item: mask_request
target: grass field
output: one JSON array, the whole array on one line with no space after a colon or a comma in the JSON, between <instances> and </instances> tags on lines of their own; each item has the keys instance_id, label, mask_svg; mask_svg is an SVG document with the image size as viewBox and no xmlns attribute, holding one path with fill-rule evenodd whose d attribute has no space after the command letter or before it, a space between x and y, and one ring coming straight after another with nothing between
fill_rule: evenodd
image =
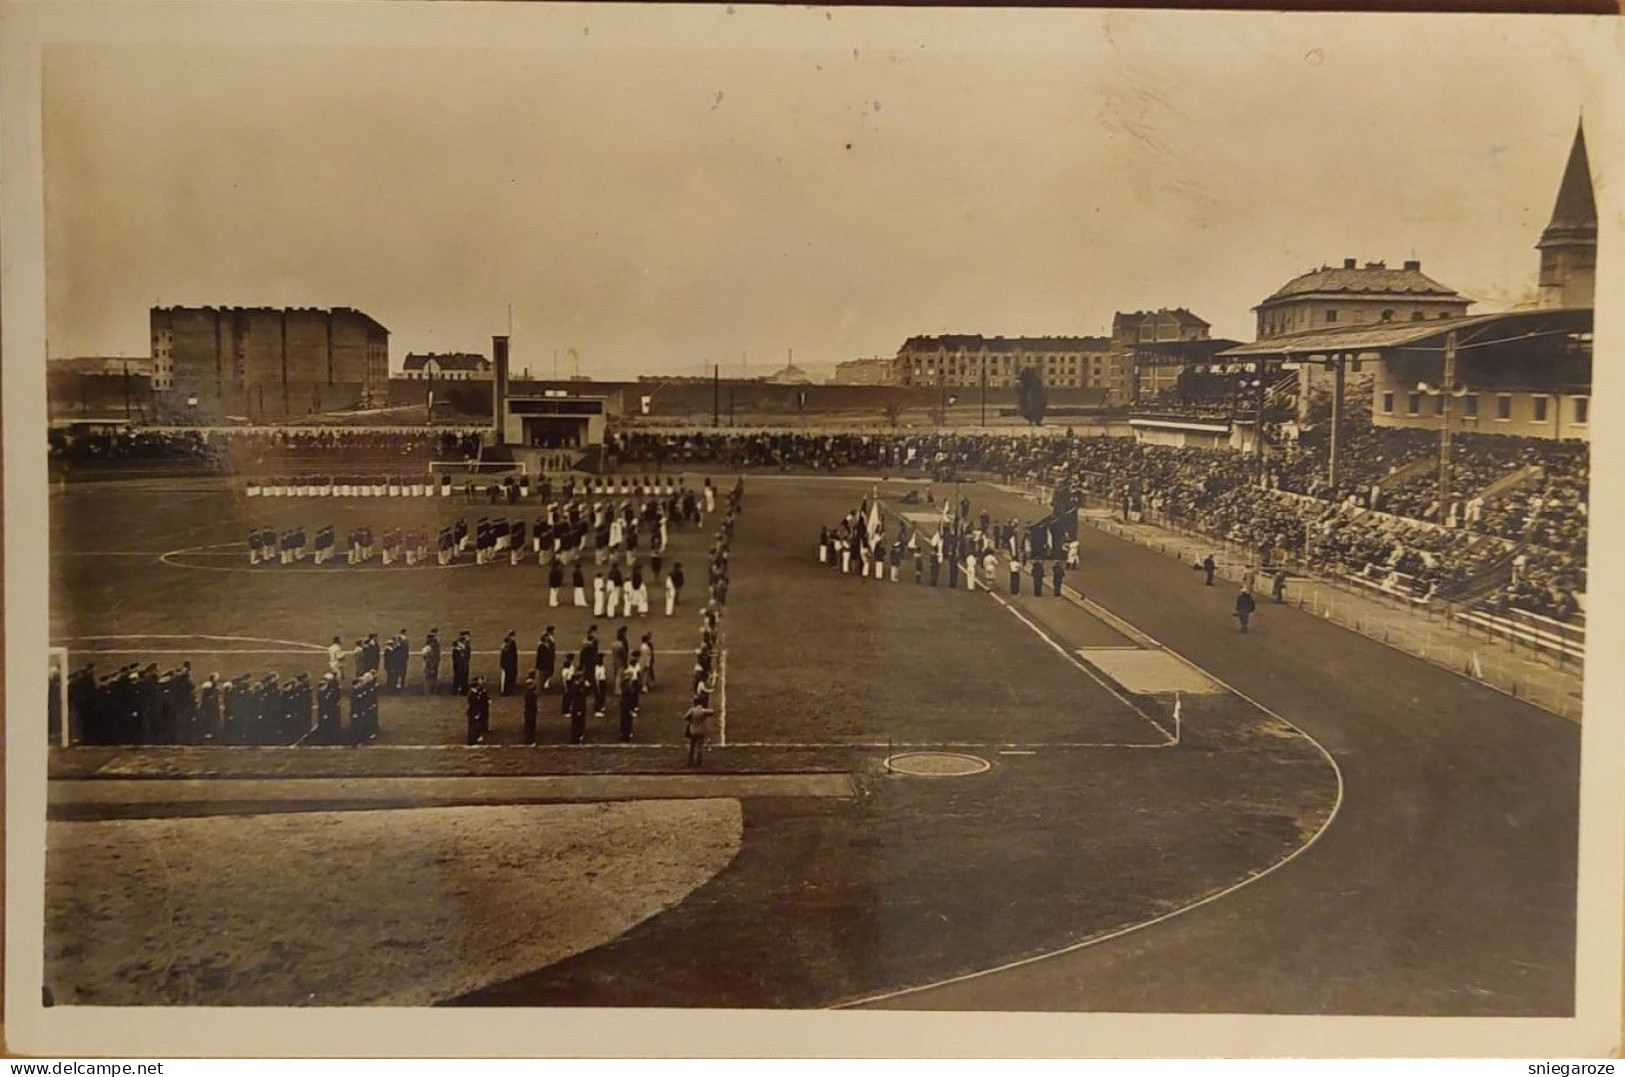
<instances>
[{"instance_id":1,"label":"grass field","mask_svg":"<svg viewBox=\"0 0 1625 1077\"><path fill-rule=\"evenodd\" d=\"M1127 690L1078 654L1132 646L1118 630L1071 601L936 588L847 577L817 563L815 537L874 488L854 478L748 477L724 630L727 747L712 753L711 769L762 773L836 770L853 775L859 795L841 800L761 795L740 800L744 834L732 862L665 911L579 946L549 943L562 959L494 971L490 983L444 1001L494 1005L823 1006L965 973L1128 927L1238 883L1293 853L1331 818L1339 786L1321 751L1289 727L1223 691L1185 697L1182 741L1171 744L1170 693ZM474 632L478 671L493 680L502 633L517 629L525 658L548 622L565 648L580 639L589 618L575 609L548 610L540 567L250 569L237 544L250 525L389 523L479 516L489 508L442 501L251 501L221 486L195 481L184 489L154 485L59 491L52 499L52 639L104 667L149 659L221 672L320 669L326 639L405 629L415 646L427 627ZM637 750L611 749L608 719L594 727L594 746L567 749L556 705L543 706L545 748L518 748L518 698L493 702L494 749L462 750L463 712L455 697L385 697L382 746L359 749L71 749L53 754L53 774L104 777L215 775L325 776L649 772L681 768L677 726L698 619L692 594L678 616L631 623L633 636L654 630L663 685L645 704ZM887 771L888 748L936 747L979 757L988 768L965 778L910 778ZM124 815L63 811L53 823L53 870L95 887L64 828L142 822ZM703 530L673 533L674 555L700 582L714 521ZM295 864L261 882L293 907L306 900ZM1031 516L1037 509L982 487L970 495ZM361 844L353 852L357 873L376 855ZM433 887L467 881L454 864ZM901 487L881 489L893 509ZM544 879L529 898L548 901ZM620 623L599 620L601 638Z\"/></svg>"}]
</instances>

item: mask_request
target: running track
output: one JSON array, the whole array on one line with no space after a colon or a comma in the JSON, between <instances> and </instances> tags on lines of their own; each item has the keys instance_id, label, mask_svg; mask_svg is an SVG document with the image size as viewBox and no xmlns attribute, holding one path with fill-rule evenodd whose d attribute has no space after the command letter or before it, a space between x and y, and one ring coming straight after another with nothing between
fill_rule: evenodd
<instances>
[{"instance_id":1,"label":"running track","mask_svg":"<svg viewBox=\"0 0 1625 1077\"><path fill-rule=\"evenodd\" d=\"M1311 734L1336 757L1346 781L1341 812L1318 842L1289 866L1223 899L1139 932L1023 966L888 999L877 1005L900 1009L1511 1015L1568 1015L1573 1009L1579 750L1579 726L1290 608L1263 603L1249 636L1240 635L1231 616L1234 587L1201 585L1201 575L1160 554L1085 527L1082 584L1089 597Z\"/></svg>"}]
</instances>

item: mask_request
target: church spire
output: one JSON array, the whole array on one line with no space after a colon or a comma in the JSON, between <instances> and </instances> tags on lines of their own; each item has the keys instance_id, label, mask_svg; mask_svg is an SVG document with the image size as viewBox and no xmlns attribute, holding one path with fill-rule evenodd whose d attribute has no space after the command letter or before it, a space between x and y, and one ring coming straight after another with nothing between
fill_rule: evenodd
<instances>
[{"instance_id":1,"label":"church spire","mask_svg":"<svg viewBox=\"0 0 1625 1077\"><path fill-rule=\"evenodd\" d=\"M1540 307L1589 307L1593 305L1597 232L1597 216L1582 124L1577 129L1558 192L1551 219L1536 245L1540 252L1538 303Z\"/></svg>"},{"instance_id":2,"label":"church spire","mask_svg":"<svg viewBox=\"0 0 1625 1077\"><path fill-rule=\"evenodd\" d=\"M1550 221L1537 246L1541 248L1564 242L1587 241L1595 244L1597 233L1597 215L1582 124L1577 128Z\"/></svg>"}]
</instances>

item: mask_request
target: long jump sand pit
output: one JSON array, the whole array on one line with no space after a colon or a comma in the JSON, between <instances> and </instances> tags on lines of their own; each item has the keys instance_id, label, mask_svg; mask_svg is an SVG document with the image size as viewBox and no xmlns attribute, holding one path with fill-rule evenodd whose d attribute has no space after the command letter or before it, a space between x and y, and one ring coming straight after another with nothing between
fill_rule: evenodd
<instances>
[{"instance_id":1,"label":"long jump sand pit","mask_svg":"<svg viewBox=\"0 0 1625 1077\"><path fill-rule=\"evenodd\" d=\"M53 823L48 828L46 982L56 1004L125 1005L425 1005L507 979L602 944L676 903L725 867L739 851L743 815L736 799L701 799L505 807L471 807Z\"/></svg>"}]
</instances>

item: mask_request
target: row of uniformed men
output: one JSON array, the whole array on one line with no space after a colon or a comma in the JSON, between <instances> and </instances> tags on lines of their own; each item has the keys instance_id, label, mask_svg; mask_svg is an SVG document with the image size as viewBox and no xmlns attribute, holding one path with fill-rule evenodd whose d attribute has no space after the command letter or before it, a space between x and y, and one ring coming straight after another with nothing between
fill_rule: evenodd
<instances>
[{"instance_id":1,"label":"row of uniformed men","mask_svg":"<svg viewBox=\"0 0 1625 1077\"><path fill-rule=\"evenodd\" d=\"M304 672L286 681L273 672L257 680L247 672L227 682L213 672L199 685L194 685L189 662L180 668L159 673L156 666L127 665L111 675L97 676L93 664L74 671L69 675L68 702L70 719L85 744L200 744L285 745L304 743L359 743L378 735L378 676L365 672L349 683L348 694L338 676L330 671L315 685ZM340 712L347 693L351 715L347 732Z\"/></svg>"}]
</instances>

